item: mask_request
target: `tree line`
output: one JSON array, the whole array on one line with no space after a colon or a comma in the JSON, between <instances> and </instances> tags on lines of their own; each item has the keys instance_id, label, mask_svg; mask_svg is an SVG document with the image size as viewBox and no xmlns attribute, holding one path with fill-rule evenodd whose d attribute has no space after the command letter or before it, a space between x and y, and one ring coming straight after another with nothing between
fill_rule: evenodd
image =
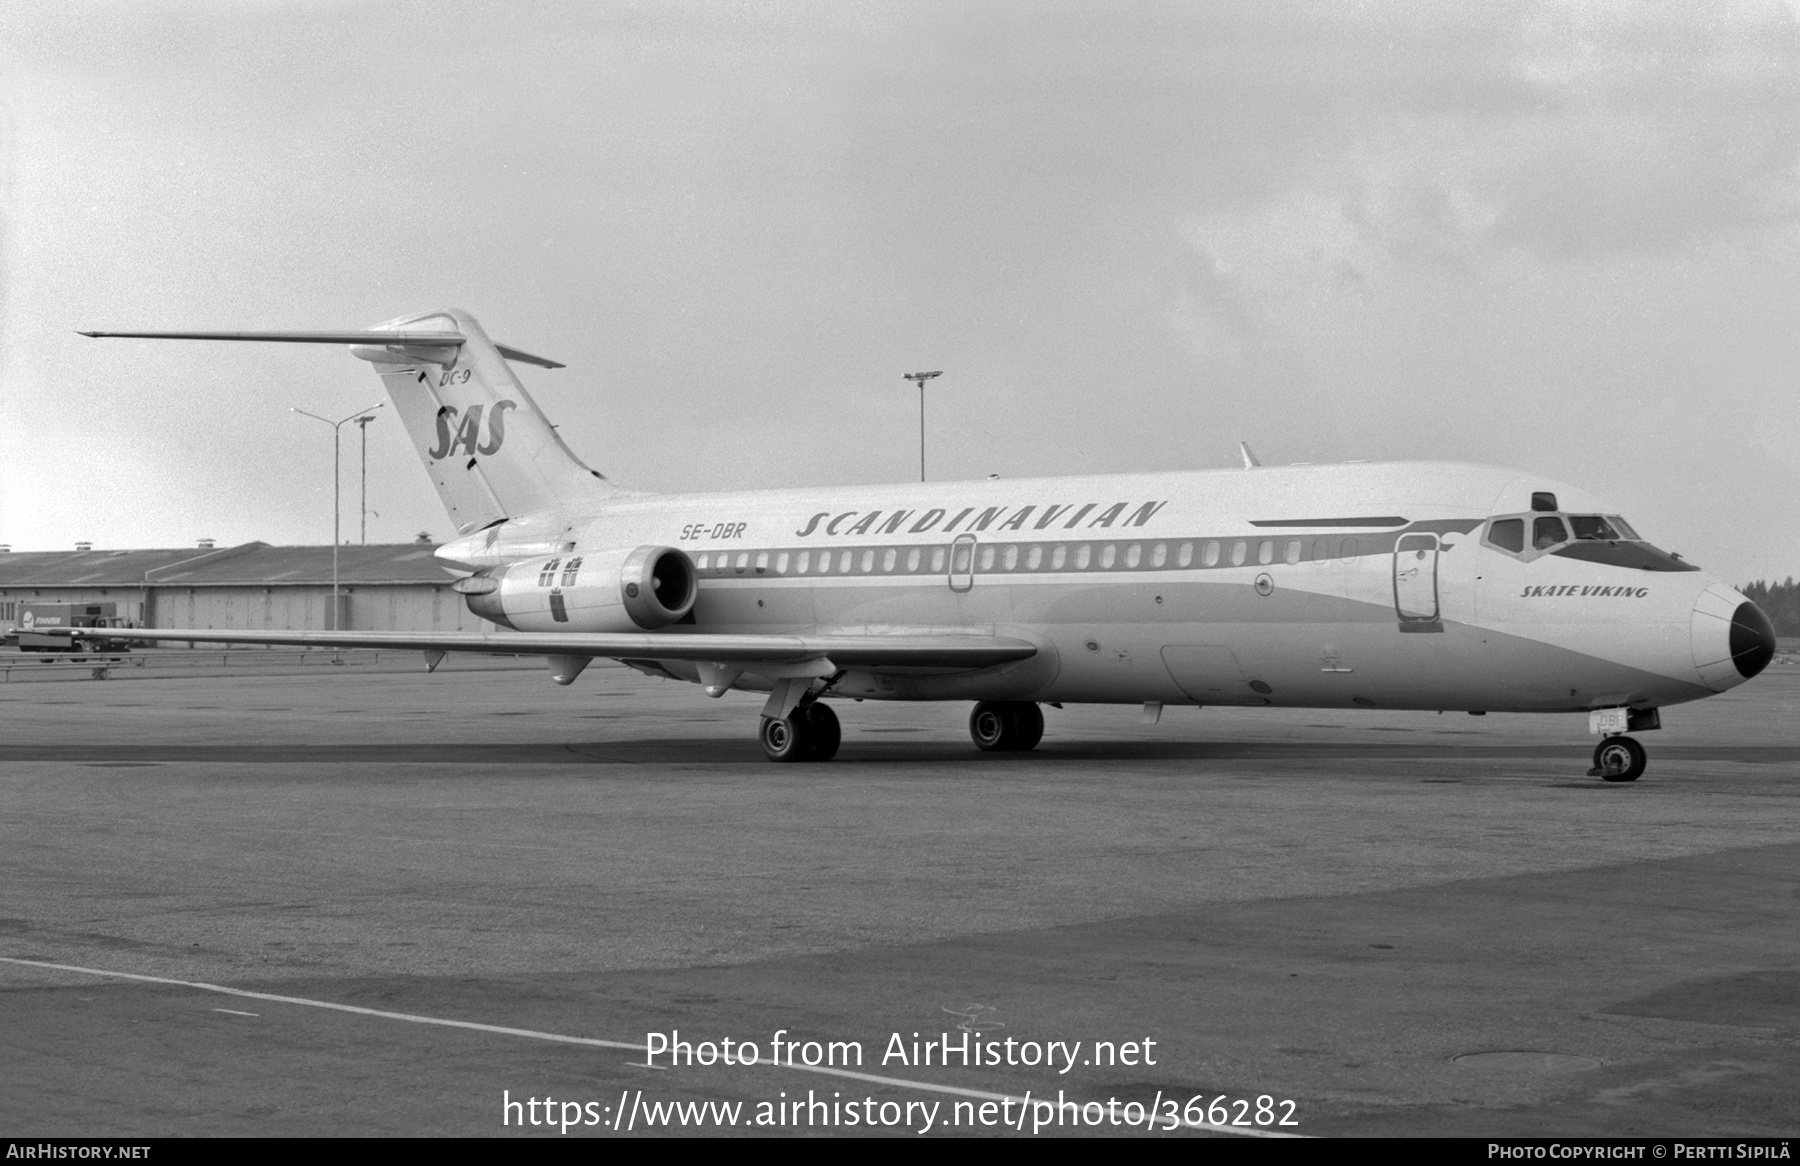
<instances>
[{"instance_id":1,"label":"tree line","mask_svg":"<svg viewBox=\"0 0 1800 1166\"><path fill-rule=\"evenodd\" d=\"M1800 583L1790 576L1785 582L1775 583L1756 581L1740 588L1743 594L1757 604L1769 617L1779 637L1800 637Z\"/></svg>"}]
</instances>

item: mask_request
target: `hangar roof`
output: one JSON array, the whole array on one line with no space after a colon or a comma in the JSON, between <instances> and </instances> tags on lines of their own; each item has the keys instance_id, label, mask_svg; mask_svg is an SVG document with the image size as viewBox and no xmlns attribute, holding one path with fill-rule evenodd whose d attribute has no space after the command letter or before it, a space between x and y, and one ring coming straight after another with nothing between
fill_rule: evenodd
<instances>
[{"instance_id":1,"label":"hangar roof","mask_svg":"<svg viewBox=\"0 0 1800 1166\"><path fill-rule=\"evenodd\" d=\"M326 546L275 547L260 541L208 551L195 548L58 552L15 552L0 555L0 588L37 587L79 587L331 585L333 548ZM423 544L347 545L339 548L339 581L343 585L446 584L454 577L434 556L435 547Z\"/></svg>"}]
</instances>

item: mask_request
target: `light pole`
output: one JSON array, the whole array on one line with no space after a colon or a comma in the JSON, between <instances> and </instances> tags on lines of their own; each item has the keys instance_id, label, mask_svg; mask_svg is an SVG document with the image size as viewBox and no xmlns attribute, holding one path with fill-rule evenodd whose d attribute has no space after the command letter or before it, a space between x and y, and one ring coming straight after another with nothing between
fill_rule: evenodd
<instances>
[{"instance_id":1,"label":"light pole","mask_svg":"<svg viewBox=\"0 0 1800 1166\"><path fill-rule=\"evenodd\" d=\"M355 418L361 432L361 519L359 543L366 546L366 519L369 513L366 496L367 456L367 425L375 419L372 414L366 414Z\"/></svg>"},{"instance_id":2,"label":"light pole","mask_svg":"<svg viewBox=\"0 0 1800 1166\"><path fill-rule=\"evenodd\" d=\"M342 425L382 407L386 403L379 403L357 411L335 422L329 419L299 408L291 407L292 412L323 422L333 428L334 454L334 509L331 613L329 630L338 631L339 603L339 554L341 509L340 502L340 433Z\"/></svg>"},{"instance_id":3,"label":"light pole","mask_svg":"<svg viewBox=\"0 0 1800 1166\"><path fill-rule=\"evenodd\" d=\"M903 374L903 379L916 382L920 392L920 479L923 483L926 477L925 470L925 386L927 381L941 375L943 370Z\"/></svg>"}]
</instances>

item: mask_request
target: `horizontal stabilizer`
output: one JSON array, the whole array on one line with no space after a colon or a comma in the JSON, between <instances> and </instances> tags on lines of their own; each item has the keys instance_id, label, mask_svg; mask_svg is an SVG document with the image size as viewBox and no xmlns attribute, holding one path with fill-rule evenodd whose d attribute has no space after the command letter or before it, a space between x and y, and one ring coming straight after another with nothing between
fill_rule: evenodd
<instances>
[{"instance_id":1,"label":"horizontal stabilizer","mask_svg":"<svg viewBox=\"0 0 1800 1166\"><path fill-rule=\"evenodd\" d=\"M81 331L77 334L93 338L145 338L333 344L411 344L437 346L461 345L467 338L462 334L448 331L391 331L356 330L352 331L264 331L242 332L175 331Z\"/></svg>"},{"instance_id":2,"label":"horizontal stabilizer","mask_svg":"<svg viewBox=\"0 0 1800 1166\"><path fill-rule=\"evenodd\" d=\"M338 331L260 331L238 332L196 331L84 331L77 334L92 338L137 338L391 346L450 347L462 345L468 339L463 333L451 331L392 331L370 330ZM497 343L495 347L505 358L548 368L564 368L563 364Z\"/></svg>"}]
</instances>

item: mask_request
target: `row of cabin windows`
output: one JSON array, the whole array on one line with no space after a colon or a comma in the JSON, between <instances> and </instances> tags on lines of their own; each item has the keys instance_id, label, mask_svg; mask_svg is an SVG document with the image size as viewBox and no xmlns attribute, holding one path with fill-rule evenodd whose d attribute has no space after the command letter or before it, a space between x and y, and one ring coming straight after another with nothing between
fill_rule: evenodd
<instances>
[{"instance_id":1,"label":"row of cabin windows","mask_svg":"<svg viewBox=\"0 0 1800 1166\"><path fill-rule=\"evenodd\" d=\"M1534 550L1546 550L1572 540L1611 541L1629 540L1637 541L1640 537L1621 517L1593 515L1541 515L1531 519L1531 545ZM1525 518L1507 518L1491 521L1487 540L1495 546L1514 553L1522 553L1525 548Z\"/></svg>"},{"instance_id":2,"label":"row of cabin windows","mask_svg":"<svg viewBox=\"0 0 1800 1166\"><path fill-rule=\"evenodd\" d=\"M1161 569L1171 565L1189 569L1198 560L1202 567L1243 566L1253 558L1257 564L1300 563L1306 546L1302 539L1249 541L1241 539L1178 543L1024 544L969 544L834 550L705 552L696 556L696 569L716 575L753 573L782 575L913 574L920 573L1066 570ZM1311 561L1353 560L1360 552L1355 538L1333 540L1320 538L1313 541Z\"/></svg>"}]
</instances>

